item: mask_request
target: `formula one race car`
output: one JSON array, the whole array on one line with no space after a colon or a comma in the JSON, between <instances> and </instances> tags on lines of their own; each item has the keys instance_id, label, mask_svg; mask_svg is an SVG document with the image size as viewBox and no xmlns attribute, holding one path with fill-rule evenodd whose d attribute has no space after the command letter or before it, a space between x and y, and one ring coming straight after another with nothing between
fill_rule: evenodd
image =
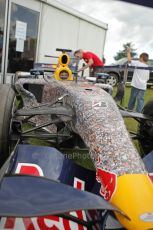
<instances>
[{"instance_id":1,"label":"formula one race car","mask_svg":"<svg viewBox=\"0 0 153 230\"><path fill-rule=\"evenodd\" d=\"M62 50L57 68L46 73L46 70L32 70L32 74L23 77L19 72L14 87L5 84L0 86L1 102L0 127L0 159L1 163L0 178L1 182L0 191L0 203L1 229L82 229L117 229L146 230L153 229L153 185L152 181L153 163L152 143L153 139L153 115L150 109L153 105L153 100L144 107L144 114L130 112L118 107L115 101L109 93L107 86L100 84L93 84L76 78L68 67L69 57L66 50ZM70 149L73 157L76 152L84 150L88 151L94 166L94 170L90 170L76 164L68 154L62 154L64 148L64 153ZM130 136L124 124L122 116L135 118L140 124L138 133ZM45 140L54 147L38 146L27 144L28 138L37 138ZM146 154L143 161L131 141L131 137L137 138L144 149Z\"/></svg>"}]
</instances>

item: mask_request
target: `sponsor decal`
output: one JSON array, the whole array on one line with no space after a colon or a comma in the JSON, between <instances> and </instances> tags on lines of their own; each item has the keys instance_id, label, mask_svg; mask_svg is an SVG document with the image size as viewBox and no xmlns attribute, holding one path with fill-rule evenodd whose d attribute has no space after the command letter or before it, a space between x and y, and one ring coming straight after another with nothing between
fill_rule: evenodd
<instances>
[{"instance_id":1,"label":"sponsor decal","mask_svg":"<svg viewBox=\"0 0 153 230\"><path fill-rule=\"evenodd\" d=\"M153 173L149 173L148 175L151 180L152 184L153 182Z\"/></svg>"},{"instance_id":2,"label":"sponsor decal","mask_svg":"<svg viewBox=\"0 0 153 230\"><path fill-rule=\"evenodd\" d=\"M92 108L96 109L101 108L101 107L106 108L107 106L106 102L102 101L93 100L92 103Z\"/></svg>"},{"instance_id":3,"label":"sponsor decal","mask_svg":"<svg viewBox=\"0 0 153 230\"><path fill-rule=\"evenodd\" d=\"M39 165L27 163L18 163L15 173L18 174L26 174L36 176L44 176L43 173L43 172Z\"/></svg>"},{"instance_id":4,"label":"sponsor decal","mask_svg":"<svg viewBox=\"0 0 153 230\"><path fill-rule=\"evenodd\" d=\"M80 230L86 230L86 227L83 226L63 218L56 216L44 216L46 217L26 218L11 218L13 217L5 218L1 218L0 223L0 229L21 230L21 229L30 230L69 230L73 229ZM22 174L26 174L38 176L43 176L43 172L39 165L27 163L19 163L17 166L15 173ZM75 177L74 180L74 187L81 190L84 190L85 186L85 182ZM85 220L86 220L86 215L84 211L80 210L78 211L70 212L70 214L80 219Z\"/></svg>"},{"instance_id":5,"label":"sponsor decal","mask_svg":"<svg viewBox=\"0 0 153 230\"><path fill-rule=\"evenodd\" d=\"M116 191L117 183L117 175L115 173L105 170L100 167L100 163L101 161L100 157L98 157L96 167L96 178L99 183L101 183L100 193L104 198L105 200L110 201L110 200L115 192Z\"/></svg>"},{"instance_id":6,"label":"sponsor decal","mask_svg":"<svg viewBox=\"0 0 153 230\"><path fill-rule=\"evenodd\" d=\"M153 222L153 212L146 212L148 213L144 213L140 215L140 219L145 222Z\"/></svg>"}]
</instances>

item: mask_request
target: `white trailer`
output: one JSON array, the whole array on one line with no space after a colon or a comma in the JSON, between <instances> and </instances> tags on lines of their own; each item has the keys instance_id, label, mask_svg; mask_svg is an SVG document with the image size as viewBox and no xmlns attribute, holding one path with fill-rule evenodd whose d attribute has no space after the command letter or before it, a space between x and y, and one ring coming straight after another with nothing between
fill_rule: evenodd
<instances>
[{"instance_id":1,"label":"white trailer","mask_svg":"<svg viewBox=\"0 0 153 230\"><path fill-rule=\"evenodd\" d=\"M108 30L108 25L100 21L94 19L65 6L57 1L51 0L0 0L0 8L2 12L0 15L1 40L0 49L1 53L0 66L0 70L1 82L11 82L12 77L16 71L27 71L33 67L34 62L40 62L49 63L56 62L47 57L46 59L45 55L57 55L56 48L62 48L75 50L80 48L91 51L95 53L102 58L104 50L107 28Z\"/></svg>"}]
</instances>

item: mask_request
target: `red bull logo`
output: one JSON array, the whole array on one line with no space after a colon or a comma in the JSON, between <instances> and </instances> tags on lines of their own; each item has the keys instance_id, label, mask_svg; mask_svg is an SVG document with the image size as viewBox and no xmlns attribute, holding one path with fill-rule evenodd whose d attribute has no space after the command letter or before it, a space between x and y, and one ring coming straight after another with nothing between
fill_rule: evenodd
<instances>
[{"instance_id":1,"label":"red bull logo","mask_svg":"<svg viewBox=\"0 0 153 230\"><path fill-rule=\"evenodd\" d=\"M151 179L151 180L153 184L153 173L150 173L148 174L150 179Z\"/></svg>"},{"instance_id":2,"label":"red bull logo","mask_svg":"<svg viewBox=\"0 0 153 230\"><path fill-rule=\"evenodd\" d=\"M117 184L117 176L116 174L109 171L104 170L98 167L95 169L97 170L96 174L96 178L99 183L101 183L100 193L104 198L105 200L109 201L112 197L116 190Z\"/></svg>"}]
</instances>

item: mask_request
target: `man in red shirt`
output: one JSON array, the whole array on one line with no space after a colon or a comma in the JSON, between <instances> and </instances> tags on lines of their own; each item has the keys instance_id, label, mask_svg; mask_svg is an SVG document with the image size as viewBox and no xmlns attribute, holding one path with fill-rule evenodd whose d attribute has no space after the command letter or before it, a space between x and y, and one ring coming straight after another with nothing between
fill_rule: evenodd
<instances>
[{"instance_id":1,"label":"man in red shirt","mask_svg":"<svg viewBox=\"0 0 153 230\"><path fill-rule=\"evenodd\" d=\"M74 55L75 57L81 60L81 59L85 59L84 60L87 64L83 67L78 70L78 72L80 72L88 68L90 68L90 75L91 77L96 76L96 73L101 72L102 72L102 68L104 65L104 64L97 55L91 52L85 52L81 49L80 49L76 51L75 50Z\"/></svg>"}]
</instances>

